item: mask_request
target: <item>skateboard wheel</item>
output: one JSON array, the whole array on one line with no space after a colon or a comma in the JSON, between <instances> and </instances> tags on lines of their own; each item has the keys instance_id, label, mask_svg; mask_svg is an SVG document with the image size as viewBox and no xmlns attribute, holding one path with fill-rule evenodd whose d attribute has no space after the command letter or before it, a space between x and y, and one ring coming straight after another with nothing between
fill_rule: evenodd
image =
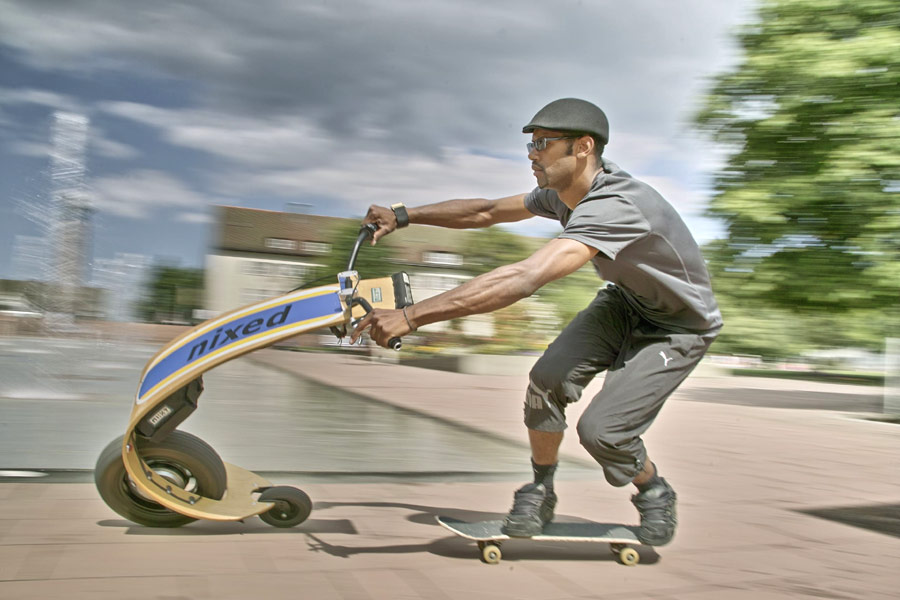
<instances>
[{"instance_id":1,"label":"skateboard wheel","mask_svg":"<svg viewBox=\"0 0 900 600\"><path fill-rule=\"evenodd\" d=\"M629 566L633 566L639 563L640 557L639 553L634 549L629 547L625 547L618 552L618 556L620 561L623 565Z\"/></svg>"},{"instance_id":2,"label":"skateboard wheel","mask_svg":"<svg viewBox=\"0 0 900 600\"><path fill-rule=\"evenodd\" d=\"M482 550L482 558L485 563L490 564L497 564L501 561L502 555L500 548L494 544L485 544Z\"/></svg>"}]
</instances>

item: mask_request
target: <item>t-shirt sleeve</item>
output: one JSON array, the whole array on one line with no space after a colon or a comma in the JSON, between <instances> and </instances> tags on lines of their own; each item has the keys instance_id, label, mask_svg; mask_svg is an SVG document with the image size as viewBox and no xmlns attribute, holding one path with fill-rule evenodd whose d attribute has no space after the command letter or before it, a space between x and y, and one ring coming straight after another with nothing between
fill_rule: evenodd
<instances>
[{"instance_id":1,"label":"t-shirt sleeve","mask_svg":"<svg viewBox=\"0 0 900 600\"><path fill-rule=\"evenodd\" d=\"M554 209L553 201L548 190L543 190L536 187L525 197L525 207L531 212L536 215L560 221L560 217Z\"/></svg>"},{"instance_id":2,"label":"t-shirt sleeve","mask_svg":"<svg viewBox=\"0 0 900 600\"><path fill-rule=\"evenodd\" d=\"M558 237L575 240L597 249L611 259L615 259L618 253L635 241L641 239L650 232L649 222L634 204L622 198L614 197L583 201L577 205L563 231Z\"/></svg>"}]
</instances>

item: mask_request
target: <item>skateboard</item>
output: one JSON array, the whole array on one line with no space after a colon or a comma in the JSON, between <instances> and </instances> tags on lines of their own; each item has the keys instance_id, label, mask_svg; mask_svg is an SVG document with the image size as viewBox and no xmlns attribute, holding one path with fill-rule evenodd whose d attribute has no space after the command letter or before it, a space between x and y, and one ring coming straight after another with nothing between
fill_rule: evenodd
<instances>
[{"instance_id":1,"label":"skateboard","mask_svg":"<svg viewBox=\"0 0 900 600\"><path fill-rule=\"evenodd\" d=\"M623 565L633 566L639 563L640 554L628 544L640 544L636 534L639 527L617 524L586 522L572 523L550 523L545 526L541 534L526 538L514 538L503 533L503 520L495 520L476 522L469 522L442 516L436 516L438 523L458 536L476 541L483 561L489 564L498 564L503 556L500 547L503 541L514 539L541 541L582 542L602 542L609 543L611 551Z\"/></svg>"}]
</instances>

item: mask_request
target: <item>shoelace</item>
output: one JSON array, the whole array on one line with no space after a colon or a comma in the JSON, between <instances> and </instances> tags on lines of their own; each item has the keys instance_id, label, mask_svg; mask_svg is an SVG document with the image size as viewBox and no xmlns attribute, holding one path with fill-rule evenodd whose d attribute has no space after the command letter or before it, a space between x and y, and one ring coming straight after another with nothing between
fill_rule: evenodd
<instances>
[{"instance_id":1,"label":"shoelace","mask_svg":"<svg viewBox=\"0 0 900 600\"><path fill-rule=\"evenodd\" d=\"M643 518L647 520L666 520L671 514L672 507L673 503L671 498L666 498L662 500L659 498L650 498L635 496L635 504Z\"/></svg>"},{"instance_id":2,"label":"shoelace","mask_svg":"<svg viewBox=\"0 0 900 600\"><path fill-rule=\"evenodd\" d=\"M514 495L514 504L510 514L534 514L543 504L545 496L536 491L533 489L521 490L516 491Z\"/></svg>"}]
</instances>

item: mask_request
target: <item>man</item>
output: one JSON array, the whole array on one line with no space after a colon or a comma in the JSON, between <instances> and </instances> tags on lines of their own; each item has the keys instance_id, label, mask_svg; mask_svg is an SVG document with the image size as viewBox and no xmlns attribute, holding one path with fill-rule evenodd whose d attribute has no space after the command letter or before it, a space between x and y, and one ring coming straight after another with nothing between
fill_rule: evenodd
<instances>
[{"instance_id":1,"label":"man","mask_svg":"<svg viewBox=\"0 0 900 600\"><path fill-rule=\"evenodd\" d=\"M415 208L371 206L363 222L378 225L373 242L409 222L455 228L484 227L539 216L558 219L564 228L561 234L521 262L500 267L447 292L400 310L375 310L361 321L352 335L354 342L365 329L379 346L429 323L500 309L534 293L545 284L571 273L591 260L600 277L610 283L570 322L532 368L525 404L525 419L531 447L534 481L515 492L513 506L505 522L506 533L518 537L536 536L553 517L557 499L552 482L565 427L565 406L578 400L584 388L597 373L607 370L603 387L584 412L576 428L583 446L602 467L607 481L616 487L633 483L639 491L631 498L641 517L639 540L648 545L664 545L672 539L676 525L676 494L650 461L641 438L669 396L698 363L721 328L722 321L699 248L676 211L652 188L637 180L601 155L610 137L607 118L600 108L584 100L568 98L548 103L522 130L533 135L527 146L537 186L532 192L493 200L480 199L452 200Z\"/></svg>"}]
</instances>

